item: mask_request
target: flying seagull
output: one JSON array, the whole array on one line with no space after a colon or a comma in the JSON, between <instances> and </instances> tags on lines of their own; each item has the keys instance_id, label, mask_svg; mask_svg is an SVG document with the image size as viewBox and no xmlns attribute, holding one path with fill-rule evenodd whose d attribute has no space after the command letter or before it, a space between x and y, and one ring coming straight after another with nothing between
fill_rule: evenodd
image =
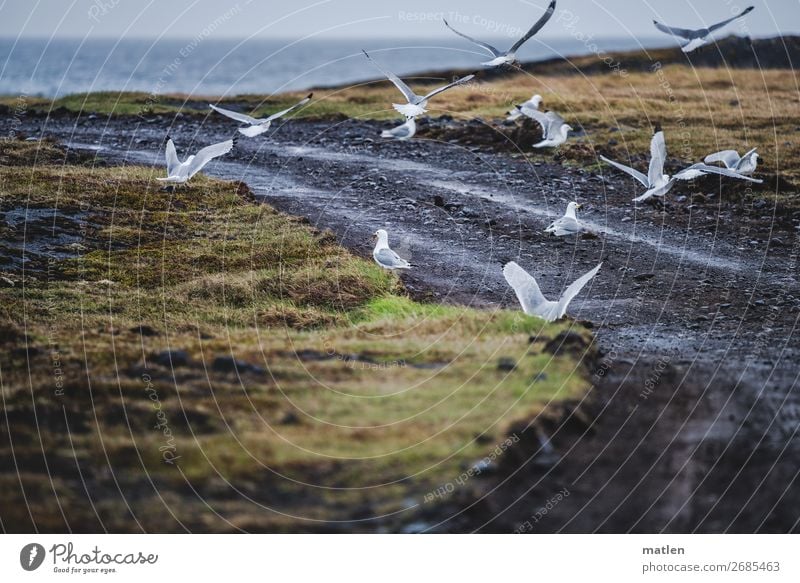
<instances>
[{"instance_id":1,"label":"flying seagull","mask_svg":"<svg viewBox=\"0 0 800 583\"><path fill-rule=\"evenodd\" d=\"M733 17L713 25L709 27L695 30L672 27L662 24L657 21L653 21L657 29L665 33L684 39L689 42L682 46L682 51L688 53L710 42L709 35L713 32L742 17L752 11L754 7L750 6L737 15Z\"/></svg>"},{"instance_id":2,"label":"flying seagull","mask_svg":"<svg viewBox=\"0 0 800 583\"><path fill-rule=\"evenodd\" d=\"M248 137L254 137L268 131L272 122L284 116L309 102L314 93L310 93L307 97L291 107L271 115L269 117L258 119L245 114L233 111L216 106L212 104L209 105L213 110L227 117L250 126L238 129L240 133Z\"/></svg>"},{"instance_id":3,"label":"flying seagull","mask_svg":"<svg viewBox=\"0 0 800 583\"><path fill-rule=\"evenodd\" d=\"M185 161L181 162L178 158L175 146L173 140L167 135L166 152L167 178L158 177L157 180L173 184L184 184L212 160L225 154L231 151L235 144L235 139L231 139L205 147L200 150L194 155L190 155Z\"/></svg>"},{"instance_id":4,"label":"flying seagull","mask_svg":"<svg viewBox=\"0 0 800 583\"><path fill-rule=\"evenodd\" d=\"M416 132L416 123L414 117L409 117L405 123L391 129L382 131L381 137L386 138L390 138L402 141L412 138Z\"/></svg>"},{"instance_id":5,"label":"flying seagull","mask_svg":"<svg viewBox=\"0 0 800 583\"><path fill-rule=\"evenodd\" d=\"M569 133L573 128L565 122L565 121L557 112L549 111L543 113L538 110L517 106L518 111L536 121L541 125L543 132L543 140L533 145L534 148L555 147L560 145L566 142Z\"/></svg>"},{"instance_id":6,"label":"flying seagull","mask_svg":"<svg viewBox=\"0 0 800 583\"><path fill-rule=\"evenodd\" d=\"M756 152L757 148L753 148L740 157L737 151L733 150L726 150L715 153L705 157L704 161L707 165L719 162L723 163L725 167L742 175L750 176L756 171L759 156Z\"/></svg>"},{"instance_id":7,"label":"flying seagull","mask_svg":"<svg viewBox=\"0 0 800 583\"><path fill-rule=\"evenodd\" d=\"M651 157L647 176L632 168L613 161L601 155L600 158L607 163L628 174L645 186L647 190L641 195L633 199L634 202L641 202L655 196L663 196L671 190L677 180L690 180L706 174L714 174L761 183L761 180L750 178L725 168L712 166L702 163L695 164L684 169L671 176L664 174L664 167L667 151L663 132L658 125L651 141Z\"/></svg>"},{"instance_id":8,"label":"flying seagull","mask_svg":"<svg viewBox=\"0 0 800 583\"><path fill-rule=\"evenodd\" d=\"M519 48L542 28L547 23L554 13L556 5L556 0L552 0L543 15L522 38L517 41L508 51L504 52L487 43L477 40L462 33L453 28L447 21L443 19L444 24L453 32L485 50L494 58L481 64L492 67L496 67L504 65L510 65L516 62L516 53Z\"/></svg>"},{"instance_id":9,"label":"flying seagull","mask_svg":"<svg viewBox=\"0 0 800 583\"><path fill-rule=\"evenodd\" d=\"M508 114L507 121L514 121L523 115L522 109L527 109L538 110L542 101L542 97L536 93L527 101L514 107Z\"/></svg>"},{"instance_id":10,"label":"flying seagull","mask_svg":"<svg viewBox=\"0 0 800 583\"><path fill-rule=\"evenodd\" d=\"M548 233L552 233L556 236L563 236L576 234L580 232L582 228L577 219L575 209L580 209L582 205L576 202L570 202L563 217L560 218L551 223L544 231Z\"/></svg>"},{"instance_id":11,"label":"flying seagull","mask_svg":"<svg viewBox=\"0 0 800 583\"><path fill-rule=\"evenodd\" d=\"M380 229L372 236L377 238L377 242L373 252L373 257L378 264L382 267L389 270L404 269L411 269L409 262L403 259L388 246L388 234L386 230Z\"/></svg>"},{"instance_id":12,"label":"flying seagull","mask_svg":"<svg viewBox=\"0 0 800 583\"><path fill-rule=\"evenodd\" d=\"M525 314L535 316L551 322L563 317L570 302L598 272L603 264L601 263L575 281L563 292L558 301L547 300L543 295L535 278L528 273L515 262L510 262L503 267L503 276L514 291L520 303Z\"/></svg>"},{"instance_id":13,"label":"flying seagull","mask_svg":"<svg viewBox=\"0 0 800 583\"><path fill-rule=\"evenodd\" d=\"M407 84L394 74L382 68L377 62L372 59L366 51L362 49L362 51L369 60L403 93L408 103L406 104L392 104L395 110L407 117L416 117L425 113L428 100L434 96L456 86L461 85L470 81L474 78L473 74L468 75L449 84L434 90L423 96L418 95L413 92Z\"/></svg>"}]
</instances>

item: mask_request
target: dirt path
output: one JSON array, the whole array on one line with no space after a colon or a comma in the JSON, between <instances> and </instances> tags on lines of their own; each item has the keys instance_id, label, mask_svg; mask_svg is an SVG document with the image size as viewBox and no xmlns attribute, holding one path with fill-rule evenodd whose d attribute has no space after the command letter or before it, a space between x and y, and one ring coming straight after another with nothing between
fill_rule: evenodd
<instances>
[{"instance_id":1,"label":"dirt path","mask_svg":"<svg viewBox=\"0 0 800 583\"><path fill-rule=\"evenodd\" d=\"M545 295L557 295L564 285L603 260L603 269L570 308L571 315L592 323L605 358L594 375L595 389L576 414L521 432L526 436L468 499L453 501L443 517L441 510L409 520L408 530L563 531L782 531L798 529L800 492L795 483L800 459L798 377L800 294L797 259L800 245L797 217L776 216L769 204L747 209L721 198L716 181L701 182L702 197L676 188L663 207L633 206L634 185L611 171L602 175L554 164L551 153L532 164L518 157L424 139L391 144L378 140L380 123L348 121L339 123L291 122L267 139L240 140L233 155L208 167L208 174L245 181L259 197L282 211L304 216L319 227L331 229L344 244L365 257L371 252L370 234L378 228L387 228L392 246L417 267L402 279L413 294L433 300L485 306L517 304L501 275L501 264L513 258L538 278ZM100 158L163 165L162 144L168 119L147 125L117 120L106 126L93 120L26 120L31 135L38 129L76 147L97 147ZM561 214L570 199L586 205L580 216L596 236L569 240L552 238L542 232L548 222ZM169 130L181 152L188 148L200 127L195 119L179 118ZM202 144L228 137L233 127L211 117L202 127ZM569 493L541 515L538 511L564 490Z\"/></svg>"}]
</instances>

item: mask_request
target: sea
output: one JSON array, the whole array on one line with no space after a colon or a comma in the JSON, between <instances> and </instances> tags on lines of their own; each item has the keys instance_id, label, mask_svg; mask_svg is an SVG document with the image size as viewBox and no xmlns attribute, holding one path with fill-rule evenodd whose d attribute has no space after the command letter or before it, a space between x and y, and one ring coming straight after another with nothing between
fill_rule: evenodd
<instances>
[{"instance_id":1,"label":"sea","mask_svg":"<svg viewBox=\"0 0 800 583\"><path fill-rule=\"evenodd\" d=\"M480 69L486 55L459 38L437 39L311 39L307 40L231 39L30 39L0 39L0 94L53 97L92 91L143 91L149 93L179 93L191 96L228 96L244 94L270 94L286 91L356 83L380 77L380 73L365 58L361 51L365 49L381 64L399 75L408 75L425 71L470 68ZM556 39L531 39L519 53L519 59L526 61L668 45L671 40L662 38L598 38L588 42L570 37ZM510 40L496 39L498 46L507 46Z\"/></svg>"}]
</instances>

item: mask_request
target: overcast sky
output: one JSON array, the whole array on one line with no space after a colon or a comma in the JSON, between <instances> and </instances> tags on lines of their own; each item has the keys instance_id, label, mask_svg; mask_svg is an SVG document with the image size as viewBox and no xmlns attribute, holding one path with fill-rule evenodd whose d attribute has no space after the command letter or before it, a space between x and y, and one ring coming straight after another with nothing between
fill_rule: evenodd
<instances>
[{"instance_id":1,"label":"overcast sky","mask_svg":"<svg viewBox=\"0 0 800 583\"><path fill-rule=\"evenodd\" d=\"M214 38L236 37L301 38L310 35L325 37L440 37L446 33L440 21L442 14L455 26L478 37L513 36L519 29L529 27L543 12L548 0L157 0L0 0L0 37L52 37L193 37L201 33ZM761 37L800 32L800 0L558 0L556 15L542 32L543 37L558 37L577 33L599 37L659 36L651 24L654 18L675 26L699 28L727 18L752 3L756 9L746 17L746 25L732 24L729 32Z\"/></svg>"}]
</instances>

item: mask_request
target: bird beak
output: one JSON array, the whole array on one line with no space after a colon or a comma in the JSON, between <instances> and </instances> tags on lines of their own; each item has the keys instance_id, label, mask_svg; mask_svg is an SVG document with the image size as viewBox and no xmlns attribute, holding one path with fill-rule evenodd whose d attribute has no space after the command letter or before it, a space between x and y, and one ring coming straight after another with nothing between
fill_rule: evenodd
<instances>
[{"instance_id":1,"label":"bird beak","mask_svg":"<svg viewBox=\"0 0 800 583\"><path fill-rule=\"evenodd\" d=\"M583 207L583 205L581 204L576 204L576 209L582 209Z\"/></svg>"}]
</instances>

